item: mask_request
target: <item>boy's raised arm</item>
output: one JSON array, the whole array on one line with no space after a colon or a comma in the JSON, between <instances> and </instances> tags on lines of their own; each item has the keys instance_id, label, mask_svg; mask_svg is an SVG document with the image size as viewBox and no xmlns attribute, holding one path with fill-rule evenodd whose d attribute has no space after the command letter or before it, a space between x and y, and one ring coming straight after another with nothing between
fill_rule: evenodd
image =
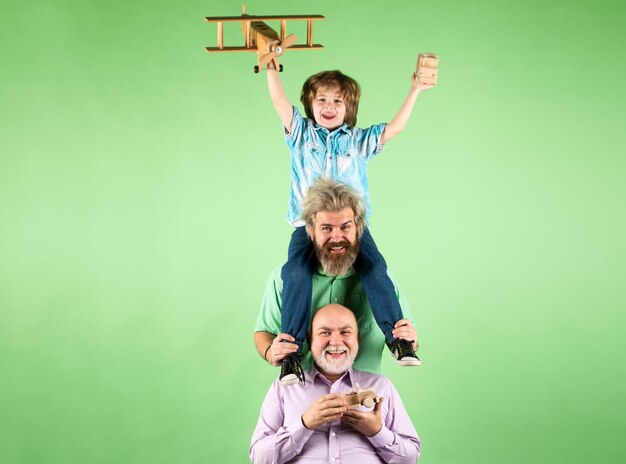
<instances>
[{"instance_id":1,"label":"boy's raised arm","mask_svg":"<svg viewBox=\"0 0 626 464\"><path fill-rule=\"evenodd\" d=\"M395 117L388 123L381 137L381 143L384 144L400 133L405 127L412 112L416 100L420 92L434 87L434 85L420 83L417 77L417 73L413 73L411 83L411 88L406 98Z\"/></svg>"},{"instance_id":2,"label":"boy's raised arm","mask_svg":"<svg viewBox=\"0 0 626 464\"><path fill-rule=\"evenodd\" d=\"M268 87L271 99L276 110L281 120L283 125L288 133L291 132L291 128L293 113L293 106L289 101L285 93L277 70L273 68L267 68L267 73Z\"/></svg>"}]
</instances>

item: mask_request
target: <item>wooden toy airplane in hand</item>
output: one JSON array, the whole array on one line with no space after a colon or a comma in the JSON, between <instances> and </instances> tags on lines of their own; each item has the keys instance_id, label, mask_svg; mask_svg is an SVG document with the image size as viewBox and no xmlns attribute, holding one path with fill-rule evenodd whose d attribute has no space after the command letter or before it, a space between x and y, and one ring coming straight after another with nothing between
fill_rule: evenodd
<instances>
[{"instance_id":1,"label":"wooden toy airplane in hand","mask_svg":"<svg viewBox=\"0 0 626 464\"><path fill-rule=\"evenodd\" d=\"M313 32L312 25L314 20L326 19L322 15L256 16L246 14L246 6L242 4L242 16L205 17L206 22L217 22L217 47L205 47L208 53L244 51L258 52L258 64L253 69L256 74L264 66L272 64L275 69L283 71L283 66L279 64L277 58L281 56L287 48L304 50L305 49L322 49L323 45L313 43ZM240 22L245 42L244 46L223 46L223 26L224 22ZM307 44L295 44L298 37L294 34L286 35L286 23L291 20L307 20ZM280 35L267 25L264 21L280 21Z\"/></svg>"},{"instance_id":2,"label":"wooden toy airplane in hand","mask_svg":"<svg viewBox=\"0 0 626 464\"><path fill-rule=\"evenodd\" d=\"M372 408L377 403L381 401L373 389L362 389L357 383L356 388L352 388L348 393L341 393L340 396L345 401L347 409L352 409L364 406L368 408Z\"/></svg>"}]
</instances>

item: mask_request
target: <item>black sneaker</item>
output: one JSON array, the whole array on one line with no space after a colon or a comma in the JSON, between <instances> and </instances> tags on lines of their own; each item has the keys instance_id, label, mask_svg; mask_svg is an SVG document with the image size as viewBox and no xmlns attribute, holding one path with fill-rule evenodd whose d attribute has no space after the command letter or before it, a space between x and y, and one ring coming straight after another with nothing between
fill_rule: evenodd
<instances>
[{"instance_id":1,"label":"black sneaker","mask_svg":"<svg viewBox=\"0 0 626 464\"><path fill-rule=\"evenodd\" d=\"M291 353L284 358L282 362L281 372L279 378L280 383L285 386L294 384L299 381L304 384L304 374L302 370L298 354L295 353Z\"/></svg>"},{"instance_id":2,"label":"black sneaker","mask_svg":"<svg viewBox=\"0 0 626 464\"><path fill-rule=\"evenodd\" d=\"M398 364L402 366L418 366L422 363L413 350L411 342L403 339L394 339L390 346L391 351L393 355L396 359Z\"/></svg>"}]
</instances>

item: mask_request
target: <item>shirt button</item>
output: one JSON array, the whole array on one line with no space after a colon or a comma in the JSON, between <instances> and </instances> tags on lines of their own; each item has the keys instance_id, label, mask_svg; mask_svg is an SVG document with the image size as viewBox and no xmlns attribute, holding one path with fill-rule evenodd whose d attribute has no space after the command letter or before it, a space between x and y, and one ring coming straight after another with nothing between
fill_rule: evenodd
<instances>
[{"instance_id":1,"label":"shirt button","mask_svg":"<svg viewBox=\"0 0 626 464\"><path fill-rule=\"evenodd\" d=\"M335 437L337 435L334 433L335 432L331 433L331 436Z\"/></svg>"}]
</instances>

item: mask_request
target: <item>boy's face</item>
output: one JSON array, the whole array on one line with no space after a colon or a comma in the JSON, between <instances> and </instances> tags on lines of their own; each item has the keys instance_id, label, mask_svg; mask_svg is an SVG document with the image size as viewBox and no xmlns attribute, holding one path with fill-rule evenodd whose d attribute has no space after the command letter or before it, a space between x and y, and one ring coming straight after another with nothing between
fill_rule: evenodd
<instances>
[{"instance_id":1,"label":"boy's face","mask_svg":"<svg viewBox=\"0 0 626 464\"><path fill-rule=\"evenodd\" d=\"M339 88L335 87L329 87L327 88L319 88L311 103L311 107L315 121L319 125L331 131L338 128L343 125L346 113L346 108L343 97L339 92Z\"/></svg>"}]
</instances>

